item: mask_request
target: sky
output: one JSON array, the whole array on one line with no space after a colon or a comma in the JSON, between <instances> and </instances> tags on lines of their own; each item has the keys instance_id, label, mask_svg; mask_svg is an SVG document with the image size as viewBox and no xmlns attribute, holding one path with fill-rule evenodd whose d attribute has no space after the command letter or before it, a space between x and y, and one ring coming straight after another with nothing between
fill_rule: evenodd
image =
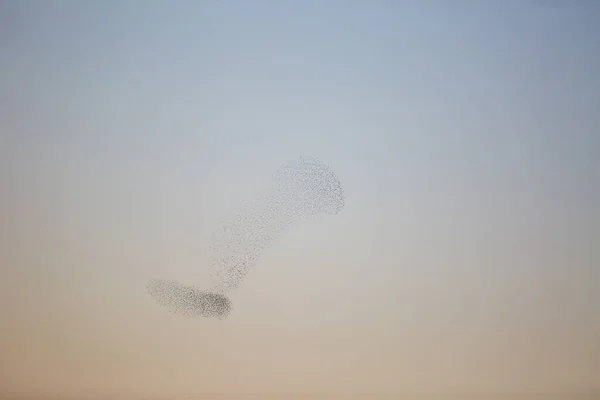
<instances>
[{"instance_id":1,"label":"sky","mask_svg":"<svg viewBox=\"0 0 600 400\"><path fill-rule=\"evenodd\" d=\"M179 398L221 393L264 394L525 393L600 393L600 211L600 76L600 7L591 2L504 1L500 2L347 0L57 1L12 0L0 2L0 392L10 394ZM149 297L145 283L154 278L171 279L203 288L211 274L207 264L211 234L242 202L259 194L279 166L298 156L318 157L335 171L346 193L346 206L338 216L323 215L295 225L276 241L230 298L235 308L228 319L185 319L169 313Z\"/></svg>"}]
</instances>

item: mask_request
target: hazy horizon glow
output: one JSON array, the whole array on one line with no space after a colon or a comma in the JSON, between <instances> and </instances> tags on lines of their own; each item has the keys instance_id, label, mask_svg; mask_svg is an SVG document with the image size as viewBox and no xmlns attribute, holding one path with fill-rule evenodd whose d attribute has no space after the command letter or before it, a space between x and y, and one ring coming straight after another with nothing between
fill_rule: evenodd
<instances>
[{"instance_id":1,"label":"hazy horizon glow","mask_svg":"<svg viewBox=\"0 0 600 400\"><path fill-rule=\"evenodd\" d=\"M317 1L82 2L50 1L5 1L0 4L0 336L0 392L92 396L108 393L182 397L210 393L299 393L600 392L600 146L600 8L587 1L561 7L545 7L535 2L509 1L469 6L465 2ZM343 184L347 204L335 218L314 218L287 231L230 296L234 309L227 320L181 319L156 306L146 291L146 282L161 277L200 287L208 285L207 246L223 218L265 187L274 169L297 156L317 157L330 166Z\"/></svg>"}]
</instances>

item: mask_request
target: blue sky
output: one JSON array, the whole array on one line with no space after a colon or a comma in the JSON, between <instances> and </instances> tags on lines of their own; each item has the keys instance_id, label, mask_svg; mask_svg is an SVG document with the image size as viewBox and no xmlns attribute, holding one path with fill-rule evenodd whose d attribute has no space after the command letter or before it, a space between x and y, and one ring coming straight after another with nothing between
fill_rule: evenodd
<instances>
[{"instance_id":1,"label":"blue sky","mask_svg":"<svg viewBox=\"0 0 600 400\"><path fill-rule=\"evenodd\" d=\"M0 191L5 194L0 210L3 275L0 286L14 305L2 305L12 336L2 342L8 386L50 392L104 390L165 393L308 391L586 390L598 384L593 372L600 368L598 294L593 283L599 280L600 198L600 45L599 6L585 1L553 5L522 1L485 2L347 1L130 1L7 1L0 6ZM206 278L206 247L221 218L258 190L275 168L298 155L319 157L336 171L347 193L346 208L340 216L317 219L291 230L231 297L237 310L224 326L211 321L182 322L164 314L143 292L148 278L163 277L202 286ZM279 350L271 365L253 364L270 345ZM150 351L175 341L173 356ZM320 359L309 358L304 348L320 348ZM232 383L225 372L233 368L243 377ZM275 386L256 370L280 377ZM211 338L211 344L195 344L199 333ZM139 330L159 332L141 341ZM205 368L205 357L223 368ZM224 336L239 343L226 349ZM46 303L49 311L39 312L37 303ZM189 371L204 371L204 381Z\"/></svg>"}]
</instances>

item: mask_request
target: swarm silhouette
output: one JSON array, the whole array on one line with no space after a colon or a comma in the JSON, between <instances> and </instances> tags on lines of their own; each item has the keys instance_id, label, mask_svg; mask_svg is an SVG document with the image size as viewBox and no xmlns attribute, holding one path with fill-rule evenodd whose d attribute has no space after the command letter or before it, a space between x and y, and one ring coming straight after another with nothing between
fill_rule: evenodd
<instances>
[{"instance_id":1,"label":"swarm silhouette","mask_svg":"<svg viewBox=\"0 0 600 400\"><path fill-rule=\"evenodd\" d=\"M232 310L231 302L225 295L203 291L193 286L186 286L172 280L158 279L154 279L149 281L147 288L151 296L161 305L167 308L175 314L190 318L199 316L208 317L226 318Z\"/></svg>"},{"instance_id":2,"label":"swarm silhouette","mask_svg":"<svg viewBox=\"0 0 600 400\"><path fill-rule=\"evenodd\" d=\"M181 315L211 317L226 317L232 308L225 294L239 286L250 269L257 264L260 257L277 239L285 230L296 223L320 214L334 215L339 213L345 205L344 192L337 177L329 167L316 159L300 157L286 164L276 171L271 184L266 192L251 201L238 213L226 219L213 236L212 244L209 249L209 265L215 286L207 292L170 281L153 280L149 285L150 294L162 305Z\"/></svg>"}]
</instances>

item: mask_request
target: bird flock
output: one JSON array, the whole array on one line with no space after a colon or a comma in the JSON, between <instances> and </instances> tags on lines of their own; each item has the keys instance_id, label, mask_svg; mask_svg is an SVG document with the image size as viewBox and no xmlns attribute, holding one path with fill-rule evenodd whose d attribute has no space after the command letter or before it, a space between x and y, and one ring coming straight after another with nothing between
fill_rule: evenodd
<instances>
[{"instance_id":1,"label":"bird flock","mask_svg":"<svg viewBox=\"0 0 600 400\"><path fill-rule=\"evenodd\" d=\"M335 215L341 211L345 204L345 196L339 180L330 167L314 158L300 157L284 165L276 171L268 188L265 193L247 202L240 212L225 219L223 223L214 233L210 247L208 264L214 285L210 290L203 290L194 286L184 285L172 280L154 279L148 282L148 291L157 303L165 307L175 314L187 317L198 317L226 318L232 312L232 305L226 293L239 287L249 270L256 265L260 258L290 226L319 214Z\"/></svg>"}]
</instances>

